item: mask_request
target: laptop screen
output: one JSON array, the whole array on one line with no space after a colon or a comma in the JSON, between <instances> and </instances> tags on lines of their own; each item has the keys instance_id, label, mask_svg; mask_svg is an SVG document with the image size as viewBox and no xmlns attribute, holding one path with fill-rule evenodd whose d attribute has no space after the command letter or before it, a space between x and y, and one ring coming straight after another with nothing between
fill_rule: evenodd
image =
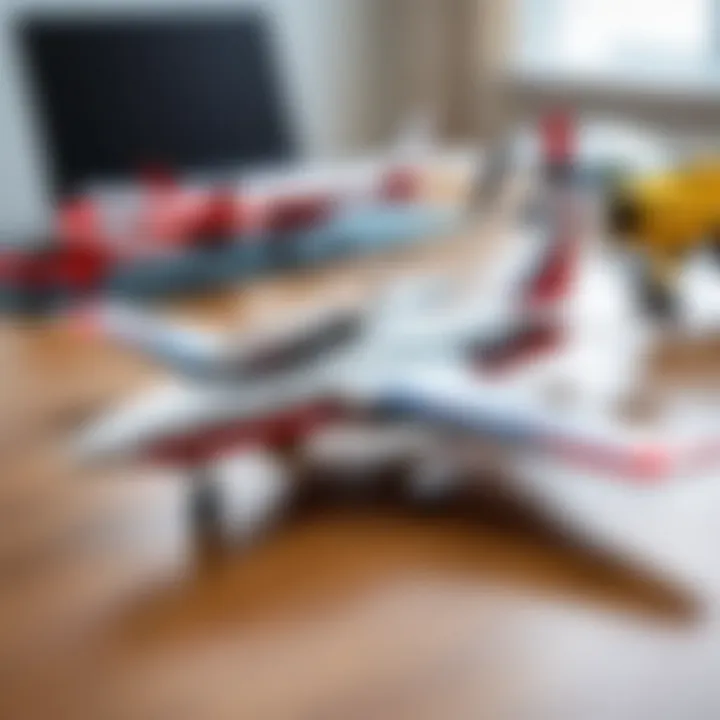
<instances>
[{"instance_id":1,"label":"laptop screen","mask_svg":"<svg viewBox=\"0 0 720 720\"><path fill-rule=\"evenodd\" d=\"M274 58L272 40L265 17L256 11L220 15L109 17L51 19L33 18L22 23L20 31L42 129L45 134L55 190L60 195L71 193L96 180L129 178L148 167L161 168L181 173L231 171L249 165L287 160L295 154L289 116Z\"/></svg>"}]
</instances>

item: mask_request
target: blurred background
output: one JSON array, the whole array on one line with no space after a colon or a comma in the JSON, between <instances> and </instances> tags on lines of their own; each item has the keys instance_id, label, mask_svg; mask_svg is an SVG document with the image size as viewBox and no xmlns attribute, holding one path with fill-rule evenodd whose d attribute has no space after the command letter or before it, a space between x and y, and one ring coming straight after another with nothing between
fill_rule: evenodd
<instances>
[{"instance_id":1,"label":"blurred background","mask_svg":"<svg viewBox=\"0 0 720 720\"><path fill-rule=\"evenodd\" d=\"M259 11L270 36L272 59L284 97L283 118L303 155L311 157L345 156L375 147L395 134L412 114L427 114L442 132L455 136L476 135L481 109L494 116L495 96L487 95L497 73L512 56L511 38L515 23L513 3L352 0L243 0L211 4L177 0L70 3L58 2L3 2L2 10L3 89L0 101L4 192L0 214L4 232L36 232L48 218L47 149L44 144L42 108L35 107L30 90L34 78L23 47L22 29L30 16L53 20L143 13L154 15L179 12L218 15L241 8Z\"/></svg>"},{"instance_id":2,"label":"blurred background","mask_svg":"<svg viewBox=\"0 0 720 720\"><path fill-rule=\"evenodd\" d=\"M30 0L5 0L1 7L3 84L0 99L0 118L3 164L2 231L14 233L36 232L48 215L47 158L43 151L42 127L28 89L32 83L19 29L29 16L54 19L139 12L149 14L235 10L240 6L258 10L270 30L273 58L285 98L285 119L303 155L314 157L342 156L375 147L392 136L409 116L425 114L445 138L481 138L515 117L524 117L560 99L590 111L651 120L661 126L712 129L718 114L716 82L718 10L713 0L690 0L681 6L668 0L624 3L619 0L498 0L494 2L423 0L248 0L208 4L184 0L74 2Z\"/></svg>"}]
</instances>

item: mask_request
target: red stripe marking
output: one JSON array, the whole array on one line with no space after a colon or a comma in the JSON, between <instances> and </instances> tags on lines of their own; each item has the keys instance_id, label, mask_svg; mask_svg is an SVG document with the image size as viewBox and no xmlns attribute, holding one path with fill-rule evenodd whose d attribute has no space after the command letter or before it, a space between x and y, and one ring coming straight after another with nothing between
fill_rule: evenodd
<instances>
[{"instance_id":1,"label":"red stripe marking","mask_svg":"<svg viewBox=\"0 0 720 720\"><path fill-rule=\"evenodd\" d=\"M238 224L240 217L238 200L233 190L220 188L212 192L188 227L189 240L191 244L202 244L204 239L224 237L229 239L238 229Z\"/></svg>"},{"instance_id":2,"label":"red stripe marking","mask_svg":"<svg viewBox=\"0 0 720 720\"><path fill-rule=\"evenodd\" d=\"M54 285L57 280L57 262L56 253L47 251L43 249L17 253L6 257L2 269L2 279L9 283L16 289L27 290L46 288Z\"/></svg>"},{"instance_id":3,"label":"red stripe marking","mask_svg":"<svg viewBox=\"0 0 720 720\"><path fill-rule=\"evenodd\" d=\"M486 355L480 356L477 362L483 371L494 372L504 371L551 351L562 343L565 335L564 330L560 325L554 325L540 326L526 329L511 337L503 344L491 349Z\"/></svg>"},{"instance_id":4,"label":"red stripe marking","mask_svg":"<svg viewBox=\"0 0 720 720\"><path fill-rule=\"evenodd\" d=\"M265 223L265 229L270 232L286 233L311 228L323 222L329 218L335 204L335 199L330 193L314 196L301 196L280 198L270 202L266 210Z\"/></svg>"},{"instance_id":5,"label":"red stripe marking","mask_svg":"<svg viewBox=\"0 0 720 720\"><path fill-rule=\"evenodd\" d=\"M396 168L388 171L381 180L380 193L381 199L391 202L408 202L413 200L418 196L420 188L420 179L418 173L411 168Z\"/></svg>"},{"instance_id":6,"label":"red stripe marking","mask_svg":"<svg viewBox=\"0 0 720 720\"><path fill-rule=\"evenodd\" d=\"M546 115L541 122L541 128L542 147L545 161L551 164L563 164L569 162L575 152L576 146L575 130L572 116L568 112L557 110Z\"/></svg>"},{"instance_id":7,"label":"red stripe marking","mask_svg":"<svg viewBox=\"0 0 720 720\"><path fill-rule=\"evenodd\" d=\"M603 470L622 476L630 477L637 481L650 482L656 482L666 479L672 468L672 456L666 448L659 446L650 446L638 449L619 450L600 446L588 442L562 439L555 439L550 441L551 449L557 451L565 458L594 469Z\"/></svg>"},{"instance_id":8,"label":"red stripe marking","mask_svg":"<svg viewBox=\"0 0 720 720\"><path fill-rule=\"evenodd\" d=\"M78 197L65 202L59 207L56 217L56 232L60 242L67 245L84 244L94 244L102 235L99 210L94 200L88 197Z\"/></svg>"},{"instance_id":9,"label":"red stripe marking","mask_svg":"<svg viewBox=\"0 0 720 720\"><path fill-rule=\"evenodd\" d=\"M256 444L271 446L287 444L300 440L318 428L336 420L342 415L342 409L335 403L325 401L294 408L278 414L249 421L234 422L207 428L201 431L182 434L156 443L147 449L147 455L156 462L186 465L197 464L228 450Z\"/></svg>"},{"instance_id":10,"label":"red stripe marking","mask_svg":"<svg viewBox=\"0 0 720 720\"><path fill-rule=\"evenodd\" d=\"M556 302L567 296L573 282L578 261L579 247L575 240L568 238L563 238L556 241L542 262L538 272L531 280L525 291L525 302L532 306L536 306Z\"/></svg>"},{"instance_id":11,"label":"red stripe marking","mask_svg":"<svg viewBox=\"0 0 720 720\"><path fill-rule=\"evenodd\" d=\"M100 246L79 246L65 248L58 259L58 276L60 281L75 290L87 291L96 289L100 287L113 263L111 253L105 250Z\"/></svg>"}]
</instances>

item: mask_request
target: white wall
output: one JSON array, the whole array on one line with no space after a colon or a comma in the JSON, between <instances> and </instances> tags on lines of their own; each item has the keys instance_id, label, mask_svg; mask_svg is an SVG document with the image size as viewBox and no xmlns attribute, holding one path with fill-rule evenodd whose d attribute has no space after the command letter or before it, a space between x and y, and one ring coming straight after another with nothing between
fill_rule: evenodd
<instances>
[{"instance_id":1,"label":"white wall","mask_svg":"<svg viewBox=\"0 0 720 720\"><path fill-rule=\"evenodd\" d=\"M374 0L225 0L212 3L217 7L256 6L268 8L274 21L282 67L285 71L302 144L308 154L324 156L352 152L371 142L379 126L375 113L378 107L376 82L378 67L373 62ZM23 90L23 68L18 58L11 33L12 18L23 11L51 9L64 12L86 8L94 11L191 7L201 10L209 5L206 0L39 0L0 0L0 238L43 232L51 213L43 164L43 154L33 127L33 114Z\"/></svg>"}]
</instances>

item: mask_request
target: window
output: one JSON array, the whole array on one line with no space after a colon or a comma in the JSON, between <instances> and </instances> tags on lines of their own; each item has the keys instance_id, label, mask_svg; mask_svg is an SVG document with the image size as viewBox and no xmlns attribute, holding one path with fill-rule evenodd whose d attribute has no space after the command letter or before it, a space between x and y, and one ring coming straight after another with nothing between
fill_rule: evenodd
<instances>
[{"instance_id":1,"label":"window","mask_svg":"<svg viewBox=\"0 0 720 720\"><path fill-rule=\"evenodd\" d=\"M572 72L580 71L641 74L658 78L696 73L708 73L715 64L720 46L718 35L720 30L719 0L520 0L520 62L524 67L551 69Z\"/></svg>"}]
</instances>

